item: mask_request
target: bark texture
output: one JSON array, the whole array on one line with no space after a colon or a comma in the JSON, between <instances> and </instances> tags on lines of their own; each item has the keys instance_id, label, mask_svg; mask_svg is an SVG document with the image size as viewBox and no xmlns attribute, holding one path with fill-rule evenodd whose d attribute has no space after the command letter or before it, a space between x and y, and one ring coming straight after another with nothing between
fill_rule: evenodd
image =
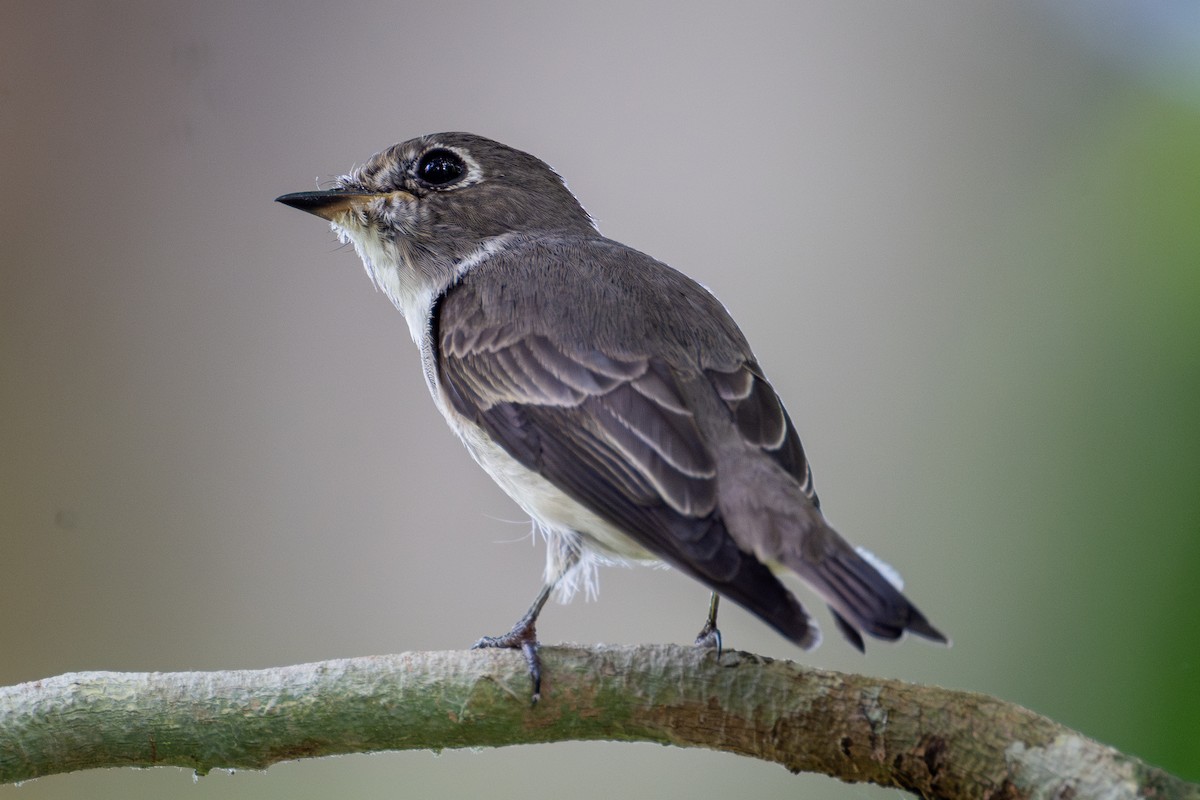
<instances>
[{"instance_id":1,"label":"bark texture","mask_svg":"<svg viewBox=\"0 0 1200 800\"><path fill-rule=\"evenodd\" d=\"M169 765L190 767L202 774L214 768L261 769L279 761L355 752L495 746L573 740L645 741L734 752L777 763L794 772L818 772L852 782L866 781L936 798L1200 798L1200 785L1187 783L1020 707L983 695L821 670L739 652L716 653L683 646L543 647L543 699L532 708L526 663L518 653L491 651L421 652L330 661L264 670L164 673L74 673L0 689L0 784L89 768Z\"/></svg>"}]
</instances>

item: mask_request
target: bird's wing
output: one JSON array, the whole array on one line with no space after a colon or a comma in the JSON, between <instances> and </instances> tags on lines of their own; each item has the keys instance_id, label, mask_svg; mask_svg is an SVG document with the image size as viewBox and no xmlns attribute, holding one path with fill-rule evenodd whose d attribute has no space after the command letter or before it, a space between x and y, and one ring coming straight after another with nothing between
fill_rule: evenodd
<instances>
[{"instance_id":1,"label":"bird's wing","mask_svg":"<svg viewBox=\"0 0 1200 800\"><path fill-rule=\"evenodd\" d=\"M618 347L605 344L610 337L583 324L564 336L547 331L541 311L503 301L504 282L532 276L499 272L472 276L447 292L435 313L433 334L440 382L455 410L481 428L514 459L623 532L647 550L752 611L793 641L808 647L817 635L805 611L763 563L739 548L726 527L717 504L717 472L714 458L679 387L681 369L692 379L705 374L729 409L739 431L811 487L802 450L783 408L747 352L740 360L728 355L745 349L739 341L726 346L720 364L707 370L700 359L681 363L680 350L659 349L631 329ZM584 304L585 312L600 318L612 310ZM717 315L725 310L711 300Z\"/></svg>"},{"instance_id":2,"label":"bird's wing","mask_svg":"<svg viewBox=\"0 0 1200 800\"><path fill-rule=\"evenodd\" d=\"M747 361L730 371L706 370L706 375L729 410L744 441L760 449L772 458L796 480L805 496L819 509L819 499L815 491L811 470L797 432L780 399L755 362Z\"/></svg>"}]
</instances>

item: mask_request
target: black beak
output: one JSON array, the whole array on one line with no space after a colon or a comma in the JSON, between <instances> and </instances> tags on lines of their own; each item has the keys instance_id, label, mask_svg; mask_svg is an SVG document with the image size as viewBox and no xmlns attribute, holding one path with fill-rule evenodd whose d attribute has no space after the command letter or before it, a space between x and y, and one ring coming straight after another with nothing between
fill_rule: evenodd
<instances>
[{"instance_id":1,"label":"black beak","mask_svg":"<svg viewBox=\"0 0 1200 800\"><path fill-rule=\"evenodd\" d=\"M287 194L277 197L276 201L297 209L310 213L331 221L336 215L376 196L374 194L336 189L334 190L302 192Z\"/></svg>"}]
</instances>

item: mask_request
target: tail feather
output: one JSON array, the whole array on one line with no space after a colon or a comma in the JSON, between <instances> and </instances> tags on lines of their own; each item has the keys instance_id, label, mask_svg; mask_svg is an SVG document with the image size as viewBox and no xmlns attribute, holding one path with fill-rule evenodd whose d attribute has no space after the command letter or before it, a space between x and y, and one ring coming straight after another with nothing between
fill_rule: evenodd
<instances>
[{"instance_id":1,"label":"tail feather","mask_svg":"<svg viewBox=\"0 0 1200 800\"><path fill-rule=\"evenodd\" d=\"M732 538L726 536L720 544L727 549L719 563L727 567L723 573L716 575L702 571L693 563L675 562L674 566L704 583L723 597L736 603L757 616L786 638L807 651L820 643L820 630L797 599L767 566L752 556L738 549ZM714 524L721 524L718 519Z\"/></svg>"},{"instance_id":2,"label":"tail feather","mask_svg":"<svg viewBox=\"0 0 1200 800\"><path fill-rule=\"evenodd\" d=\"M785 563L813 585L829 604L838 628L851 644L861 651L865 648L861 633L887 641L895 641L908 632L936 642L948 643L947 638L931 625L925 617L876 566L861 556L832 530L826 530L830 545L815 558L800 556L785 559Z\"/></svg>"},{"instance_id":3,"label":"tail feather","mask_svg":"<svg viewBox=\"0 0 1200 800\"><path fill-rule=\"evenodd\" d=\"M742 559L741 567L731 580L721 583L707 581L709 585L722 595L747 609L769 624L785 637L806 650L814 648L820 642L820 631L794 596L765 565L748 556Z\"/></svg>"},{"instance_id":4,"label":"tail feather","mask_svg":"<svg viewBox=\"0 0 1200 800\"><path fill-rule=\"evenodd\" d=\"M838 629L851 645L861 653L865 653L865 643L861 634L857 629L842 616L831 606L830 611Z\"/></svg>"}]
</instances>

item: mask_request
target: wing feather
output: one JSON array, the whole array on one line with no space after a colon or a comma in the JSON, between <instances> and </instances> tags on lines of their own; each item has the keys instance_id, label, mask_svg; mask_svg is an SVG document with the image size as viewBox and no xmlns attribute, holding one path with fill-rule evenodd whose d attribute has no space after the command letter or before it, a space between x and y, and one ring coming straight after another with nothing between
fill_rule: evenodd
<instances>
[{"instance_id":1,"label":"wing feather","mask_svg":"<svg viewBox=\"0 0 1200 800\"><path fill-rule=\"evenodd\" d=\"M775 391L754 361L750 359L733 371L706 370L706 375L733 415L739 432L744 440L760 448L796 479L805 495L819 508L819 499L816 494L810 467L797 432Z\"/></svg>"}]
</instances>

